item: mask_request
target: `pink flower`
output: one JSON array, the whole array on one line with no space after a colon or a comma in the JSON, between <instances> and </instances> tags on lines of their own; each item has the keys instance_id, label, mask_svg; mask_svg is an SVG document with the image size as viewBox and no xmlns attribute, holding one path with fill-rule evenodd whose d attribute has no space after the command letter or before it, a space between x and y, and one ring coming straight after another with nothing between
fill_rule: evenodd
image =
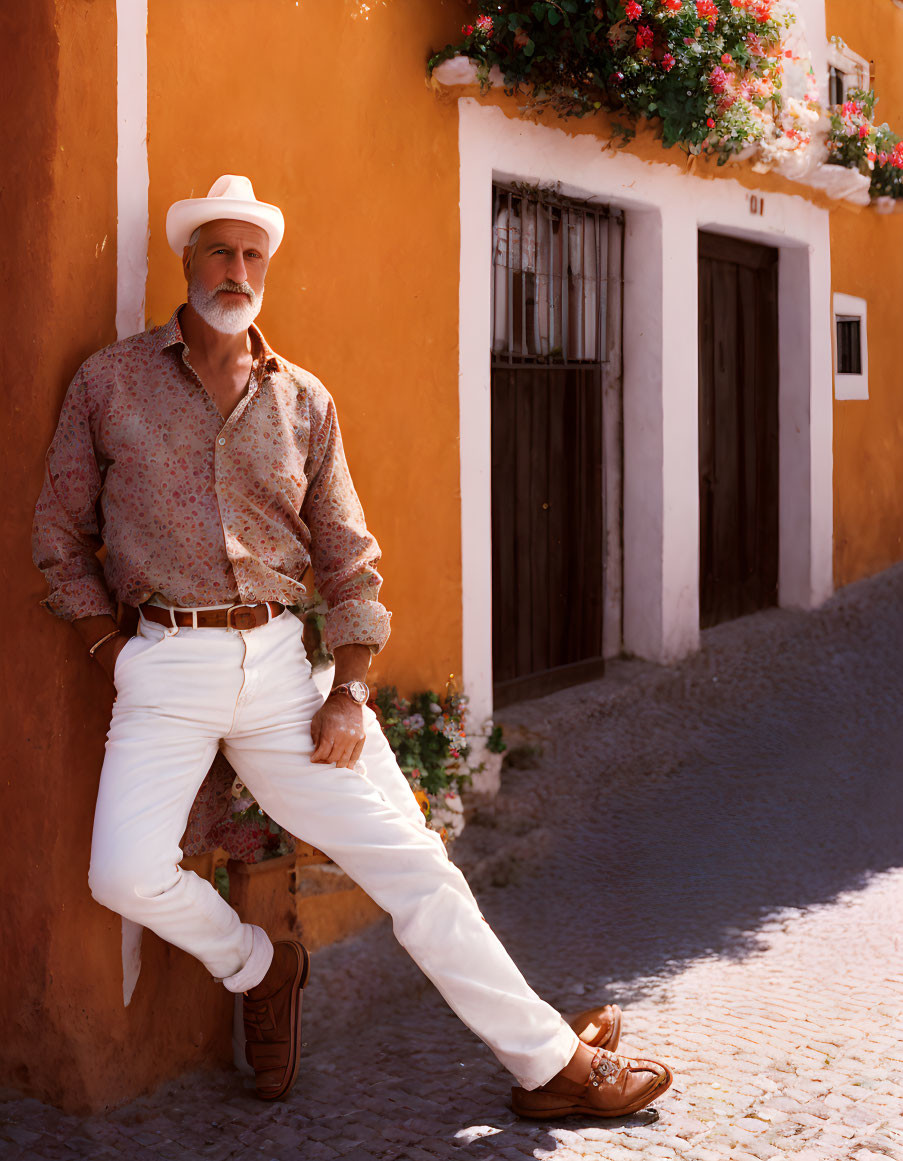
<instances>
[{"instance_id":1,"label":"pink flower","mask_svg":"<svg viewBox=\"0 0 903 1161\"><path fill-rule=\"evenodd\" d=\"M652 46L654 37L652 29L648 26L644 25L639 25L636 34L636 47L639 49Z\"/></svg>"},{"instance_id":2,"label":"pink flower","mask_svg":"<svg viewBox=\"0 0 903 1161\"><path fill-rule=\"evenodd\" d=\"M676 62L675 57L670 53L665 53L662 58L661 64L664 71L669 72Z\"/></svg>"},{"instance_id":3,"label":"pink flower","mask_svg":"<svg viewBox=\"0 0 903 1161\"><path fill-rule=\"evenodd\" d=\"M625 14L629 22L638 19L643 13L642 5L634 0L628 0L625 6Z\"/></svg>"},{"instance_id":4,"label":"pink flower","mask_svg":"<svg viewBox=\"0 0 903 1161\"><path fill-rule=\"evenodd\" d=\"M493 31L493 21L491 16L483 14L477 17L475 23L477 29L487 35L491 35Z\"/></svg>"},{"instance_id":5,"label":"pink flower","mask_svg":"<svg viewBox=\"0 0 903 1161\"><path fill-rule=\"evenodd\" d=\"M719 94L723 92L728 86L729 81L726 72L720 66L716 66L709 75L709 83L714 93Z\"/></svg>"}]
</instances>

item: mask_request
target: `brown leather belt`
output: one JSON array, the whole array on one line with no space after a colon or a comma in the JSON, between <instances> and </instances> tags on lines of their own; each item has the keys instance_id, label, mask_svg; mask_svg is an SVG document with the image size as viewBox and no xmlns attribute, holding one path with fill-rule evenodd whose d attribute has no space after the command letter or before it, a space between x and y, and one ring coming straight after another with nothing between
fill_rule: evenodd
<instances>
[{"instance_id":1,"label":"brown leather belt","mask_svg":"<svg viewBox=\"0 0 903 1161\"><path fill-rule=\"evenodd\" d=\"M167 626L194 627L196 621L197 628L230 628L243 631L259 627L282 613L286 606L276 602L266 602L261 604L245 605L239 604L226 609L189 611L183 610L178 611L147 603L140 605L141 612L145 619Z\"/></svg>"}]
</instances>

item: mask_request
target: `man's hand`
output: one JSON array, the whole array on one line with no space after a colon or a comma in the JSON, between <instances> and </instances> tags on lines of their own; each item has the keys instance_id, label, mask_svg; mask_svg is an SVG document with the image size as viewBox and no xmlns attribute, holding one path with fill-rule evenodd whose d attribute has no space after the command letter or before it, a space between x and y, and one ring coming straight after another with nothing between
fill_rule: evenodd
<instances>
[{"instance_id":1,"label":"man's hand","mask_svg":"<svg viewBox=\"0 0 903 1161\"><path fill-rule=\"evenodd\" d=\"M94 655L94 659L99 664L112 683L117 657L129 639L128 635L121 634L112 638L97 649Z\"/></svg>"},{"instance_id":2,"label":"man's hand","mask_svg":"<svg viewBox=\"0 0 903 1161\"><path fill-rule=\"evenodd\" d=\"M363 720L363 707L358 705L343 692L328 698L311 721L311 733L315 748L311 758L313 762L334 763L338 766L352 768L363 750L365 735Z\"/></svg>"},{"instance_id":3,"label":"man's hand","mask_svg":"<svg viewBox=\"0 0 903 1161\"><path fill-rule=\"evenodd\" d=\"M311 733L315 748L311 758L313 762L334 763L338 766L352 768L363 750L365 735L363 707L356 704L347 693L339 692L328 698L311 721ZM334 649L335 662L334 687L354 680L365 681L372 655L369 646L349 643Z\"/></svg>"},{"instance_id":4,"label":"man's hand","mask_svg":"<svg viewBox=\"0 0 903 1161\"><path fill-rule=\"evenodd\" d=\"M75 620L73 625L87 649L96 642L120 628L111 616L99 615ZM98 663L112 682L115 664L119 653L131 635L120 630L118 635L112 637L97 649L93 656L94 660Z\"/></svg>"}]
</instances>

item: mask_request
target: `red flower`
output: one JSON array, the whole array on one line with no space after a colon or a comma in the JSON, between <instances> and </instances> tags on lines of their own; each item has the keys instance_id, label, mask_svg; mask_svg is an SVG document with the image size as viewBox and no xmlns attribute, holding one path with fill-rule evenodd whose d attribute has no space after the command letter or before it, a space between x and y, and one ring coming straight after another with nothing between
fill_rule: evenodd
<instances>
[{"instance_id":1,"label":"red flower","mask_svg":"<svg viewBox=\"0 0 903 1161\"><path fill-rule=\"evenodd\" d=\"M705 20L716 20L718 15L718 10L713 0L696 0L696 10L699 18Z\"/></svg>"},{"instance_id":2,"label":"red flower","mask_svg":"<svg viewBox=\"0 0 903 1161\"><path fill-rule=\"evenodd\" d=\"M728 65L728 64L732 63L732 55L729 53L724 53L721 58L722 64Z\"/></svg>"},{"instance_id":3,"label":"red flower","mask_svg":"<svg viewBox=\"0 0 903 1161\"><path fill-rule=\"evenodd\" d=\"M639 25L636 34L636 47L639 49L652 46L654 37L652 29L648 26L644 25Z\"/></svg>"},{"instance_id":4,"label":"red flower","mask_svg":"<svg viewBox=\"0 0 903 1161\"><path fill-rule=\"evenodd\" d=\"M670 12L675 13L680 12L682 8L682 0L663 0L663 4Z\"/></svg>"},{"instance_id":5,"label":"red flower","mask_svg":"<svg viewBox=\"0 0 903 1161\"><path fill-rule=\"evenodd\" d=\"M463 25L461 31L463 36L469 36L473 34L474 30L473 25Z\"/></svg>"},{"instance_id":6,"label":"red flower","mask_svg":"<svg viewBox=\"0 0 903 1161\"><path fill-rule=\"evenodd\" d=\"M670 53L665 53L661 61L662 68L667 72L669 72L676 62L675 57Z\"/></svg>"},{"instance_id":7,"label":"red flower","mask_svg":"<svg viewBox=\"0 0 903 1161\"><path fill-rule=\"evenodd\" d=\"M709 128L714 128L716 123L714 119L708 116L706 123Z\"/></svg>"},{"instance_id":8,"label":"red flower","mask_svg":"<svg viewBox=\"0 0 903 1161\"><path fill-rule=\"evenodd\" d=\"M868 160L874 162L877 156L876 152L873 150L869 150L866 155Z\"/></svg>"},{"instance_id":9,"label":"red flower","mask_svg":"<svg viewBox=\"0 0 903 1161\"><path fill-rule=\"evenodd\" d=\"M625 6L625 14L629 22L638 19L643 13L642 5L636 1L638 0L628 0Z\"/></svg>"},{"instance_id":10,"label":"red flower","mask_svg":"<svg viewBox=\"0 0 903 1161\"><path fill-rule=\"evenodd\" d=\"M859 129L859 135L860 139L867 137L869 134L869 125L861 125Z\"/></svg>"},{"instance_id":11,"label":"red flower","mask_svg":"<svg viewBox=\"0 0 903 1161\"><path fill-rule=\"evenodd\" d=\"M477 17L475 23L477 29L487 35L491 35L493 31L493 22L492 17L484 14Z\"/></svg>"},{"instance_id":12,"label":"red flower","mask_svg":"<svg viewBox=\"0 0 903 1161\"><path fill-rule=\"evenodd\" d=\"M529 36L522 27L518 27L515 32L514 41L514 46L517 48L522 48L529 42L530 38Z\"/></svg>"}]
</instances>

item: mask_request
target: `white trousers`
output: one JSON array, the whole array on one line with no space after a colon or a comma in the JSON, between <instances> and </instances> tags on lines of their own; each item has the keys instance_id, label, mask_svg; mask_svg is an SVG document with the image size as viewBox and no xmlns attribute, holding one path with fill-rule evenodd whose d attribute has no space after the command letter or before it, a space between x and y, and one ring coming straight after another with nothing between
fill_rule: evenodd
<instances>
[{"instance_id":1,"label":"white trousers","mask_svg":"<svg viewBox=\"0 0 903 1161\"><path fill-rule=\"evenodd\" d=\"M558 1013L531 990L484 919L462 874L449 860L440 837L428 827L372 711L366 708L366 739L362 758L352 770L312 761L311 719L322 703L304 651L301 622L288 611L266 625L245 632L210 628L172 630L141 618L138 634L119 653L114 676L117 690L98 795L89 882L96 900L195 956L234 993L246 990L262 980L272 959L272 945L262 929L245 923L206 880L180 868L180 841L194 799L219 746L262 808L294 835L324 851L392 917L396 937L466 1025L482 1038L523 1087L532 1089L550 1080L570 1059L578 1046L574 1033Z\"/></svg>"}]
</instances>

